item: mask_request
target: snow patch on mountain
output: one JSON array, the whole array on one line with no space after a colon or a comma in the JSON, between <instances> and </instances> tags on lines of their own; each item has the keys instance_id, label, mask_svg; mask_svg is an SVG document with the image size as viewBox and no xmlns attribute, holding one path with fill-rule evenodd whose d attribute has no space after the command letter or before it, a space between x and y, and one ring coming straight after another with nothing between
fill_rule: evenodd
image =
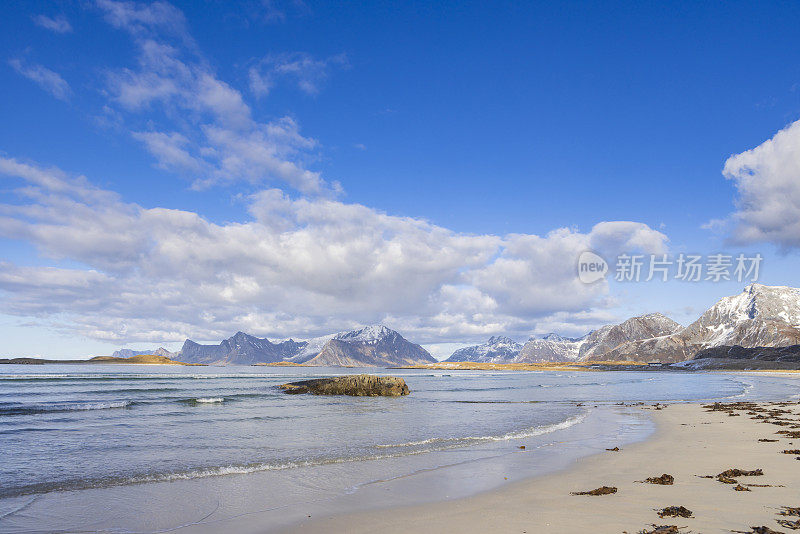
<instances>
[{"instance_id":1,"label":"snow patch on mountain","mask_svg":"<svg viewBox=\"0 0 800 534\"><path fill-rule=\"evenodd\" d=\"M493 336L484 344L461 348L455 351L446 361L449 362L460 362L465 361L485 363L509 363L513 361L522 349L523 345L507 337L499 336Z\"/></svg>"}]
</instances>

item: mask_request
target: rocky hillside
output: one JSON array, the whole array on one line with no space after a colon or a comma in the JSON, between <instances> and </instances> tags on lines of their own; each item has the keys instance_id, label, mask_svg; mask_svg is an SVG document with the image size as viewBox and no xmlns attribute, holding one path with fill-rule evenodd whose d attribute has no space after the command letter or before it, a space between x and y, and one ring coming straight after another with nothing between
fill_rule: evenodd
<instances>
[{"instance_id":1,"label":"rocky hillside","mask_svg":"<svg viewBox=\"0 0 800 534\"><path fill-rule=\"evenodd\" d=\"M289 340L277 343L273 343L266 339L259 338L239 331L233 336L217 345L202 345L187 339L178 355L180 361L195 363L216 364L241 364L248 365L256 363L269 363L287 360L301 353L308 343Z\"/></svg>"},{"instance_id":2,"label":"rocky hillside","mask_svg":"<svg viewBox=\"0 0 800 534\"><path fill-rule=\"evenodd\" d=\"M177 354L161 347L154 350L145 350L121 349L116 351L110 356L113 358L130 358L135 356L148 355L156 355L171 359L178 355Z\"/></svg>"},{"instance_id":3,"label":"rocky hillside","mask_svg":"<svg viewBox=\"0 0 800 534\"><path fill-rule=\"evenodd\" d=\"M389 366L428 363L436 361L422 347L407 341L398 333L383 326L369 326L360 330L329 335L305 341L295 341L291 339L279 342L272 342L265 338L260 338L240 332L216 345L203 345L187 339L177 357L180 361L220 365L229 364L249 365L259 363L291 362L312 365L351 366Z\"/></svg>"},{"instance_id":4,"label":"rocky hillside","mask_svg":"<svg viewBox=\"0 0 800 534\"><path fill-rule=\"evenodd\" d=\"M409 342L398 333L384 326L368 326L361 330L338 334L328 341L317 355L305 363L309 365L332 366L393 366L412 365L437 362L425 349L419 345Z\"/></svg>"},{"instance_id":5,"label":"rocky hillside","mask_svg":"<svg viewBox=\"0 0 800 534\"><path fill-rule=\"evenodd\" d=\"M617 325L608 325L577 338L565 337L552 333L539 337L532 337L522 346L505 337L494 337L484 344L457 350L447 361L470 361L484 363L521 363L566 362L581 360L608 360L606 353L624 343L672 334L681 330L681 325L659 313L654 313L629 319Z\"/></svg>"},{"instance_id":6,"label":"rocky hillside","mask_svg":"<svg viewBox=\"0 0 800 534\"><path fill-rule=\"evenodd\" d=\"M470 362L493 363L510 363L518 356L523 347L521 343L516 342L507 337L499 336L492 337L484 344L467 347L457 350L445 361L452 362L462 362L466 361Z\"/></svg>"},{"instance_id":7,"label":"rocky hillside","mask_svg":"<svg viewBox=\"0 0 800 534\"><path fill-rule=\"evenodd\" d=\"M700 360L710 358L721 359L738 359L784 362L792 362L796 363L800 362L800 345L791 345L793 346L771 347L760 347L746 348L739 346L721 346L702 350L695 355L693 360Z\"/></svg>"},{"instance_id":8,"label":"rocky hillside","mask_svg":"<svg viewBox=\"0 0 800 534\"><path fill-rule=\"evenodd\" d=\"M550 333L540 338L533 337L526 342L516 359L512 363L566 362L571 361L575 361L578 357L580 349L585 342L587 336L576 338L566 338L554 333Z\"/></svg>"},{"instance_id":9,"label":"rocky hillside","mask_svg":"<svg viewBox=\"0 0 800 534\"><path fill-rule=\"evenodd\" d=\"M722 346L705 349L699 352L690 360L670 365L671 367L683 370L752 370L756 369L775 370L800 370L800 345L778 347L758 347L746 348L739 346Z\"/></svg>"},{"instance_id":10,"label":"rocky hillside","mask_svg":"<svg viewBox=\"0 0 800 534\"><path fill-rule=\"evenodd\" d=\"M608 353L623 344L670 335L681 331L683 327L678 323L659 313L653 313L632 318L616 325L608 325L589 334L580 349L579 360L604 360L615 359L607 357Z\"/></svg>"},{"instance_id":11,"label":"rocky hillside","mask_svg":"<svg viewBox=\"0 0 800 534\"><path fill-rule=\"evenodd\" d=\"M800 289L788 287L751 284L740 294L723 298L701 315L699 319L674 334L643 340L624 343L605 354L602 359L626 359L640 361L679 362L690 359L701 350L714 347L738 345L746 348L791 346L800 343Z\"/></svg>"}]
</instances>

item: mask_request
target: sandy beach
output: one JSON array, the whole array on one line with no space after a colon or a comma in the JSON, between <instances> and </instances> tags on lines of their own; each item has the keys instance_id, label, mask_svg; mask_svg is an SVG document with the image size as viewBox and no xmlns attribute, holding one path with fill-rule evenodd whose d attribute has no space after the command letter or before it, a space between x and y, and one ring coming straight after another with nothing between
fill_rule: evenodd
<instances>
[{"instance_id":1,"label":"sandy beach","mask_svg":"<svg viewBox=\"0 0 800 534\"><path fill-rule=\"evenodd\" d=\"M497 490L472 497L418 506L380 510L349 515L313 518L287 531L293 533L369 533L379 530L383 533L434 532L483 533L487 532L624 533L651 532L656 526L675 525L682 532L773 532L751 528L765 526L777 532L791 532L777 521L799 521L798 515L779 515L789 507L800 507L800 454L784 454L784 450L800 449L800 433L793 437L785 433L800 431L800 406L796 403L745 403L712 410L700 404L675 404L659 409L645 407L657 424L656 434L648 441L577 460L568 471L516 482L513 473L507 473L510 483ZM735 483L722 483L716 476L729 469L762 470L763 476L734 476ZM691 510L691 517L659 517L658 511L673 506ZM570 492L588 491L605 486L618 488L616 493L596 496L574 495ZM639 482L663 474L675 477L672 486Z\"/></svg>"}]
</instances>

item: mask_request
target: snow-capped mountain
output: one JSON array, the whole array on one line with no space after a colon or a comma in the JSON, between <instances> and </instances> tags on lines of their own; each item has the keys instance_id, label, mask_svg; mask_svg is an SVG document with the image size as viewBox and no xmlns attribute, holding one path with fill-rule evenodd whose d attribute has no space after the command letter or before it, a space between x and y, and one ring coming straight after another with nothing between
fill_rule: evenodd
<instances>
[{"instance_id":1,"label":"snow-capped mountain","mask_svg":"<svg viewBox=\"0 0 800 534\"><path fill-rule=\"evenodd\" d=\"M302 363L307 361L319 354L322 349L328 341L335 337L337 334L330 334L323 336L309 339L303 342L305 344L295 355L288 358L285 360L295 363Z\"/></svg>"},{"instance_id":2,"label":"snow-capped mountain","mask_svg":"<svg viewBox=\"0 0 800 534\"><path fill-rule=\"evenodd\" d=\"M524 345L502 336L492 337L486 343L456 350L447 361L469 361L495 363L517 363L616 360L653 361L669 363L688 360L701 350L720 346L763 347L780 347L800 344L800 288L751 284L740 294L723 298L686 328L661 314L654 313L632 318L616 325L608 325L579 338L568 338L553 334L530 338ZM187 339L181 351L177 354L161 349L150 351L123 349L113 354L122 357L151 353L190 363L243 364L289 361L314 365L381 366L397 366L436 362L425 349L408 341L398 333L382 325L371 325L355 331L337 333L302 341L288 340L274 342L240 332L217 345L202 345Z\"/></svg>"},{"instance_id":3,"label":"snow-capped mountain","mask_svg":"<svg viewBox=\"0 0 800 534\"><path fill-rule=\"evenodd\" d=\"M356 342L373 343L373 344L392 336L399 336L399 334L385 326L381 325L370 325L358 330L338 333L333 338L348 342Z\"/></svg>"},{"instance_id":4,"label":"snow-capped mountain","mask_svg":"<svg viewBox=\"0 0 800 534\"><path fill-rule=\"evenodd\" d=\"M117 358L128 358L141 355L154 355L166 357L172 359L176 356L177 353L172 352L162 347L154 350L121 349L114 352L111 356Z\"/></svg>"},{"instance_id":5,"label":"snow-capped mountain","mask_svg":"<svg viewBox=\"0 0 800 534\"><path fill-rule=\"evenodd\" d=\"M381 367L433 363L437 362L427 351L420 346L405 339L399 333L381 325L372 325L360 330L338 334L328 341L317 355L305 363L309 365L332 366L377 366Z\"/></svg>"},{"instance_id":6,"label":"snow-capped mountain","mask_svg":"<svg viewBox=\"0 0 800 534\"><path fill-rule=\"evenodd\" d=\"M272 343L267 339L258 338L240 331L230 338L223 341L218 345L202 345L187 339L178 355L179 360L188 363L223 364L238 364L269 363L287 360L301 352L307 345L306 341L297 342L291 339L277 343Z\"/></svg>"},{"instance_id":7,"label":"snow-capped mountain","mask_svg":"<svg viewBox=\"0 0 800 534\"><path fill-rule=\"evenodd\" d=\"M623 343L677 332L683 327L658 312L629 319L617 325L608 325L577 338L565 337L552 333L541 336L532 336L523 346L505 337L493 337L485 344L465 348L455 351L447 361L468 361L494 363L520 363L565 362L588 359L608 359L602 355Z\"/></svg>"},{"instance_id":8,"label":"snow-capped mountain","mask_svg":"<svg viewBox=\"0 0 800 534\"><path fill-rule=\"evenodd\" d=\"M759 284L751 284L740 294L723 298L705 312L695 322L673 334L623 344L604 354L603 359L623 359L641 361L678 362L690 359L701 350L717 346L768 347L790 346L800 343L800 289L782 286L766 286Z\"/></svg>"},{"instance_id":9,"label":"snow-capped mountain","mask_svg":"<svg viewBox=\"0 0 800 534\"><path fill-rule=\"evenodd\" d=\"M625 343L654 338L674 334L680 331L683 327L678 323L660 313L652 313L629 319L617 325L607 325L589 334L580 349L579 360L609 360L607 353Z\"/></svg>"},{"instance_id":10,"label":"snow-capped mountain","mask_svg":"<svg viewBox=\"0 0 800 534\"><path fill-rule=\"evenodd\" d=\"M687 327L683 335L694 342L700 342L707 346L738 345L745 347L790 345L798 344L798 330L800 330L800 289L783 286L767 286L753 283L738 295L723 298L707 311L696 321Z\"/></svg>"},{"instance_id":11,"label":"snow-capped mountain","mask_svg":"<svg viewBox=\"0 0 800 534\"><path fill-rule=\"evenodd\" d=\"M359 330L328 335L304 341L287 340L275 342L240 332L216 345L203 345L187 339L176 358L183 362L221 365L228 364L239 364L270 363L286 361L316 365L381 366L404 365L435 362L431 355L418 345L409 342L396 332L382 325L372 325Z\"/></svg>"},{"instance_id":12,"label":"snow-capped mountain","mask_svg":"<svg viewBox=\"0 0 800 534\"><path fill-rule=\"evenodd\" d=\"M554 333L549 333L539 338L535 337L531 337L525 344L513 363L561 362L573 361L577 359L579 354L580 349L586 341L587 336L583 336L579 338L567 338Z\"/></svg>"},{"instance_id":13,"label":"snow-capped mountain","mask_svg":"<svg viewBox=\"0 0 800 534\"><path fill-rule=\"evenodd\" d=\"M461 348L455 351L446 361L451 362L461 362L465 361L487 363L510 363L518 356L523 347L521 343L516 342L507 337L499 336L493 336L484 344Z\"/></svg>"}]
</instances>

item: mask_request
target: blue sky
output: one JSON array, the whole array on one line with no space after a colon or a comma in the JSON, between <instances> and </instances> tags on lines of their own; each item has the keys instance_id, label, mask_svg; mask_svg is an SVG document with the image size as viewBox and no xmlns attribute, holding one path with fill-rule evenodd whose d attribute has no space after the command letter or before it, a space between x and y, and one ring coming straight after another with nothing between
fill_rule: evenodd
<instances>
[{"instance_id":1,"label":"blue sky","mask_svg":"<svg viewBox=\"0 0 800 534\"><path fill-rule=\"evenodd\" d=\"M792 128L800 116L799 5L792 3L529 3L351 4L284 2L123 2L101 1L5 3L0 9L0 154L2 175L0 325L13 355L45 354L59 357L106 353L118 346L178 346L184 337L213 341L239 329L273 338L311 336L368 322L383 322L435 349L504 333L520 339L554 329L570 335L641 312L662 311L685 324L720 297L740 291L743 283L601 283L590 288L574 285L574 252L591 246L607 256L623 251L763 254L763 283L798 286L796 249L800 242L800 127Z\"/></svg>"}]
</instances>

